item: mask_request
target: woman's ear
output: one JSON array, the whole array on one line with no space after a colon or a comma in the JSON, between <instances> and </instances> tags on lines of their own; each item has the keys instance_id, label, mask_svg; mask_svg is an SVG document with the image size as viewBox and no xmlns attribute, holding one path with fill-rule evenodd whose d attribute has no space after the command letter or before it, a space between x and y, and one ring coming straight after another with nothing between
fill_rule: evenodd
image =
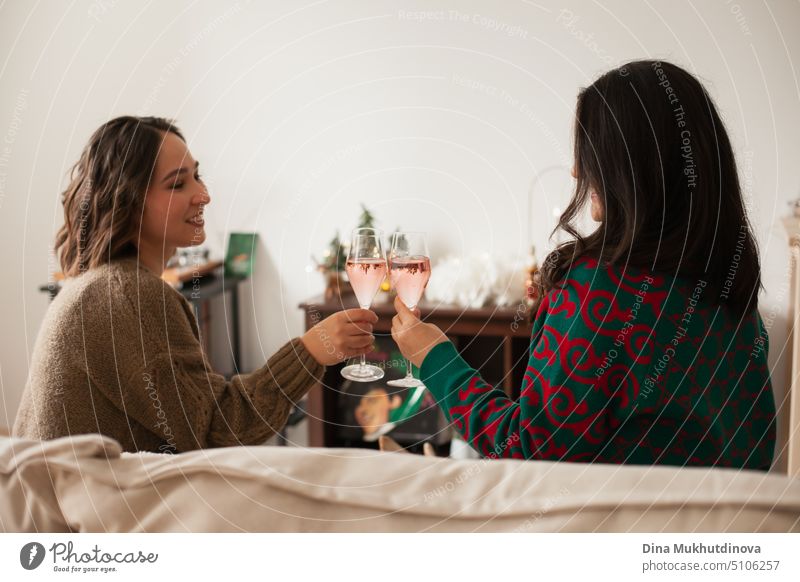
<instances>
[{"instance_id":1,"label":"woman's ear","mask_svg":"<svg viewBox=\"0 0 800 582\"><path fill-rule=\"evenodd\" d=\"M591 216L594 221L598 222L602 222L605 214L605 210L603 202L601 197L593 190L590 194L590 206Z\"/></svg>"}]
</instances>

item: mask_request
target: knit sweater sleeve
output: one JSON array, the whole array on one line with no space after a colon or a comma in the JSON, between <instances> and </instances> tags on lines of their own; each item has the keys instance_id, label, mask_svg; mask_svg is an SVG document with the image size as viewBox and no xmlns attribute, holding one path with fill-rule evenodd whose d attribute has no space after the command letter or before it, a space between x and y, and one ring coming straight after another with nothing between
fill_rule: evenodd
<instances>
[{"instance_id":1,"label":"knit sweater sleeve","mask_svg":"<svg viewBox=\"0 0 800 582\"><path fill-rule=\"evenodd\" d=\"M299 337L291 340L270 357L264 366L251 373L236 375L229 381L211 369L200 344L197 323L191 306L181 295L154 276L139 272L138 276L128 277L109 287L108 312L112 341L106 350L86 350L96 360L90 363L90 373L96 386L130 419L141 424L163 440L162 452L182 452L201 448L260 444L283 427L292 407L322 376L324 369L305 348Z\"/></svg>"},{"instance_id":2,"label":"knit sweater sleeve","mask_svg":"<svg viewBox=\"0 0 800 582\"><path fill-rule=\"evenodd\" d=\"M581 301L578 290L570 284L547 295L541 304L534 323L528 363L518 401L513 401L501 390L492 387L461 358L451 341L434 346L423 362L420 371L422 379L455 427L473 448L486 457L556 460L590 460L595 457L609 437L615 421L606 413L611 396L602 389L596 373L608 353L612 353L614 337L597 333L588 319L581 316Z\"/></svg>"}]
</instances>

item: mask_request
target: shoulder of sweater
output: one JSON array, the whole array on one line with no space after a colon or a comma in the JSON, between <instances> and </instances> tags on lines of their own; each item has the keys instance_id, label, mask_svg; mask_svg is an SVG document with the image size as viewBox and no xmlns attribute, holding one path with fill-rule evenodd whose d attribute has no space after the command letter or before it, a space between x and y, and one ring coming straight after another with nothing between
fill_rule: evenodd
<instances>
[{"instance_id":1,"label":"shoulder of sweater","mask_svg":"<svg viewBox=\"0 0 800 582\"><path fill-rule=\"evenodd\" d=\"M565 281L573 280L579 283L589 283L593 286L604 286L604 283L610 279L611 272L613 268L606 264L603 264L596 259L589 257L579 257L571 266L564 277Z\"/></svg>"},{"instance_id":2,"label":"shoulder of sweater","mask_svg":"<svg viewBox=\"0 0 800 582\"><path fill-rule=\"evenodd\" d=\"M669 277L664 273L658 273L630 264L613 264L590 257L581 257L575 261L565 277L565 280L572 280L582 284L588 284L596 288L617 288L638 287L642 283L647 282L650 287L661 287L668 283Z\"/></svg>"},{"instance_id":3,"label":"shoulder of sweater","mask_svg":"<svg viewBox=\"0 0 800 582\"><path fill-rule=\"evenodd\" d=\"M140 265L136 259L126 257L88 270L80 275L67 281L57 299L63 295L63 303L98 301L104 302L117 300L135 303L152 302L162 303L167 301L179 304L182 296L167 283L146 268Z\"/></svg>"}]
</instances>

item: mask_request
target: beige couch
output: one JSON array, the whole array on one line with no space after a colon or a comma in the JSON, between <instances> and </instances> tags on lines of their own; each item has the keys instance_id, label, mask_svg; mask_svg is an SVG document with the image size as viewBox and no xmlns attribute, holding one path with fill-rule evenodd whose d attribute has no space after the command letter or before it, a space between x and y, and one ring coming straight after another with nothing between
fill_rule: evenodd
<instances>
[{"instance_id":1,"label":"beige couch","mask_svg":"<svg viewBox=\"0 0 800 582\"><path fill-rule=\"evenodd\" d=\"M115 441L97 434L42 442L0 437L0 531L59 532L73 531L142 532L269 531L273 532L434 531L541 531L800 532L800 480L782 475L721 469L619 466L523 461L463 461L351 449L305 449L290 447L247 447L216 449L175 455L123 454Z\"/></svg>"}]
</instances>

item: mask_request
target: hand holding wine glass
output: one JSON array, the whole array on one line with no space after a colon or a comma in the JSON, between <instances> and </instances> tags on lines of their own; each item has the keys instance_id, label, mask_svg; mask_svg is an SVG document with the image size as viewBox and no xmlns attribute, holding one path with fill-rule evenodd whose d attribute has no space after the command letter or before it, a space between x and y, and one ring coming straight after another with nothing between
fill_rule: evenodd
<instances>
[{"instance_id":1,"label":"hand holding wine glass","mask_svg":"<svg viewBox=\"0 0 800 582\"><path fill-rule=\"evenodd\" d=\"M377 315L372 311L360 309L349 309L335 313L316 324L302 336L301 340L309 353L320 363L324 365L332 365L340 362L344 359L370 352L374 341L373 326L378 320Z\"/></svg>"},{"instance_id":2,"label":"hand holding wine glass","mask_svg":"<svg viewBox=\"0 0 800 582\"><path fill-rule=\"evenodd\" d=\"M345 268L359 304L362 309L369 309L374 297L386 276L387 266L383 246L383 233L379 230L368 228L354 229ZM367 382L381 379L384 375L384 371L379 367L366 364L365 356L362 352L359 364L346 366L341 373L343 377L354 381Z\"/></svg>"},{"instance_id":3,"label":"hand holding wine glass","mask_svg":"<svg viewBox=\"0 0 800 582\"><path fill-rule=\"evenodd\" d=\"M392 326L391 333L394 340L405 357L420 368L428 353L438 344L449 341L443 331L435 325L420 321L418 314L409 309L398 296L393 303L398 313L392 320Z\"/></svg>"}]
</instances>

